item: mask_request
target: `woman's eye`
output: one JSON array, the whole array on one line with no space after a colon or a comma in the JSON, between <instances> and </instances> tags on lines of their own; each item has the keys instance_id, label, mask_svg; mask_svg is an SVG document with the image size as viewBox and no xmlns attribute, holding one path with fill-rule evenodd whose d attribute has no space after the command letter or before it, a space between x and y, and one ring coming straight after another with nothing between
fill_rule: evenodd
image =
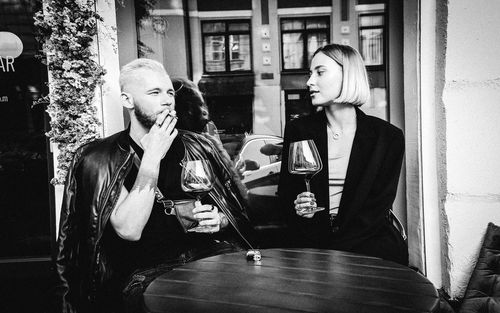
<instances>
[{"instance_id":1,"label":"woman's eye","mask_svg":"<svg viewBox=\"0 0 500 313\"><path fill-rule=\"evenodd\" d=\"M317 72L320 77L324 72L325 71L323 71L319 71Z\"/></svg>"},{"instance_id":2,"label":"woman's eye","mask_svg":"<svg viewBox=\"0 0 500 313\"><path fill-rule=\"evenodd\" d=\"M158 95L159 93L159 91L153 91L149 94L154 95Z\"/></svg>"}]
</instances>

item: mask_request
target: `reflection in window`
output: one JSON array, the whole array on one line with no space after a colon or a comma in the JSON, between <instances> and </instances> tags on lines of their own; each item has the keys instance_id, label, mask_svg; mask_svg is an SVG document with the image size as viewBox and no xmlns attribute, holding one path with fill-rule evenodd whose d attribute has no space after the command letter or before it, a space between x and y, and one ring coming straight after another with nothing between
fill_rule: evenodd
<instances>
[{"instance_id":1,"label":"reflection in window","mask_svg":"<svg viewBox=\"0 0 500 313\"><path fill-rule=\"evenodd\" d=\"M216 22L203 22L202 25L204 48L204 69L206 73L223 72L251 71L251 52L250 25L250 21L218 21Z\"/></svg>"},{"instance_id":2,"label":"reflection in window","mask_svg":"<svg viewBox=\"0 0 500 313\"><path fill-rule=\"evenodd\" d=\"M207 36L205 39L205 66L207 72L221 72L225 71L225 38L222 36Z\"/></svg>"},{"instance_id":3,"label":"reflection in window","mask_svg":"<svg viewBox=\"0 0 500 313\"><path fill-rule=\"evenodd\" d=\"M302 34L291 33L289 34L283 34L283 55L284 69L298 69L302 68L303 64L303 45Z\"/></svg>"},{"instance_id":4,"label":"reflection in window","mask_svg":"<svg viewBox=\"0 0 500 313\"><path fill-rule=\"evenodd\" d=\"M250 60L250 35L230 35L229 37L230 51L231 49L230 60L230 71L249 70L251 69Z\"/></svg>"},{"instance_id":5,"label":"reflection in window","mask_svg":"<svg viewBox=\"0 0 500 313\"><path fill-rule=\"evenodd\" d=\"M372 14L368 15L360 15L359 20L360 49L360 52L367 66L378 66L384 64L384 16L381 14Z\"/></svg>"},{"instance_id":6,"label":"reflection in window","mask_svg":"<svg viewBox=\"0 0 500 313\"><path fill-rule=\"evenodd\" d=\"M327 35L324 33L311 33L308 38L307 51L308 49L308 64L309 64L315 51L319 48L327 44L328 42Z\"/></svg>"},{"instance_id":7,"label":"reflection in window","mask_svg":"<svg viewBox=\"0 0 500 313\"><path fill-rule=\"evenodd\" d=\"M287 18L281 20L282 46L282 50L283 58L282 62L283 70L304 69L308 69L312 54L320 47L329 43L329 17L316 17L312 18Z\"/></svg>"}]
</instances>

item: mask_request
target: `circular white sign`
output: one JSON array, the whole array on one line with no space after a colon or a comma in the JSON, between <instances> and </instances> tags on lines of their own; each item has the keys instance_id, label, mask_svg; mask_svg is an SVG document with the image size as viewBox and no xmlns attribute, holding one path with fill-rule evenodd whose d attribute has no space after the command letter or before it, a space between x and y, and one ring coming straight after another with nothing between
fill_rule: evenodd
<instances>
[{"instance_id":1,"label":"circular white sign","mask_svg":"<svg viewBox=\"0 0 500 313\"><path fill-rule=\"evenodd\" d=\"M23 45L21 39L16 35L10 32L0 31L0 57L6 58L7 57L17 58L23 51Z\"/></svg>"}]
</instances>

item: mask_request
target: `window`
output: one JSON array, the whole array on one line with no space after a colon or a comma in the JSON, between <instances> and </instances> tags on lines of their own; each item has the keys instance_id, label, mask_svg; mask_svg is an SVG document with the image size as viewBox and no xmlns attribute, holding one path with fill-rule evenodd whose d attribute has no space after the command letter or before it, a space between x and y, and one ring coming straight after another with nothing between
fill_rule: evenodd
<instances>
[{"instance_id":1,"label":"window","mask_svg":"<svg viewBox=\"0 0 500 313\"><path fill-rule=\"evenodd\" d=\"M228 21L219 21L214 21L202 22L202 31L204 55L204 69L205 73L221 73L234 72L251 71L251 48L250 21L246 20Z\"/></svg>"},{"instance_id":2,"label":"window","mask_svg":"<svg viewBox=\"0 0 500 313\"><path fill-rule=\"evenodd\" d=\"M287 122L302 116L306 116L312 114L315 110L311 102L311 100L308 94L308 90L300 89L302 90L285 90L285 110L286 122Z\"/></svg>"},{"instance_id":3,"label":"window","mask_svg":"<svg viewBox=\"0 0 500 313\"><path fill-rule=\"evenodd\" d=\"M360 48L360 52L365 62L366 66L383 66L384 62L384 14L364 14L359 16L359 26Z\"/></svg>"},{"instance_id":4,"label":"window","mask_svg":"<svg viewBox=\"0 0 500 313\"><path fill-rule=\"evenodd\" d=\"M308 17L306 18L287 18L281 19L282 53L282 68L284 71L289 70L295 70L308 69L310 61L314 52L320 47L329 43L330 25L329 17Z\"/></svg>"},{"instance_id":5,"label":"window","mask_svg":"<svg viewBox=\"0 0 500 313\"><path fill-rule=\"evenodd\" d=\"M242 134L246 132L250 132L253 128L253 113L252 109L253 105L253 96L245 95L235 95L231 96L209 96L205 98L210 112L211 117L221 135L234 134Z\"/></svg>"},{"instance_id":6,"label":"window","mask_svg":"<svg viewBox=\"0 0 500 313\"><path fill-rule=\"evenodd\" d=\"M0 261L12 260L45 258L51 255L51 244L55 236L51 231L52 226L51 213L54 209L51 205L50 185L52 160L46 135L48 129L48 117L45 104L36 102L47 93L47 66L36 56L41 48L35 39L33 15L42 4L34 1L0 1L0 31L10 33L10 36L0 39L3 53L0 57L0 245ZM11 38L16 38L22 43L18 58L10 54L18 53L12 47L19 47L16 41Z\"/></svg>"}]
</instances>

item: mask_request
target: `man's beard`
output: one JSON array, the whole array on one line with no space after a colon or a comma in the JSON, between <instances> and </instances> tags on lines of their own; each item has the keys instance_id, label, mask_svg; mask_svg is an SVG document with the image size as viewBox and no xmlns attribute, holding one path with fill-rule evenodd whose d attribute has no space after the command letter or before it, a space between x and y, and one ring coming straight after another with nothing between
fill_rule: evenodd
<instances>
[{"instance_id":1,"label":"man's beard","mask_svg":"<svg viewBox=\"0 0 500 313\"><path fill-rule=\"evenodd\" d=\"M144 127L149 130L155 123L156 121L156 115L149 115L147 114L138 107L135 107L134 109L135 115L139 123Z\"/></svg>"}]
</instances>

